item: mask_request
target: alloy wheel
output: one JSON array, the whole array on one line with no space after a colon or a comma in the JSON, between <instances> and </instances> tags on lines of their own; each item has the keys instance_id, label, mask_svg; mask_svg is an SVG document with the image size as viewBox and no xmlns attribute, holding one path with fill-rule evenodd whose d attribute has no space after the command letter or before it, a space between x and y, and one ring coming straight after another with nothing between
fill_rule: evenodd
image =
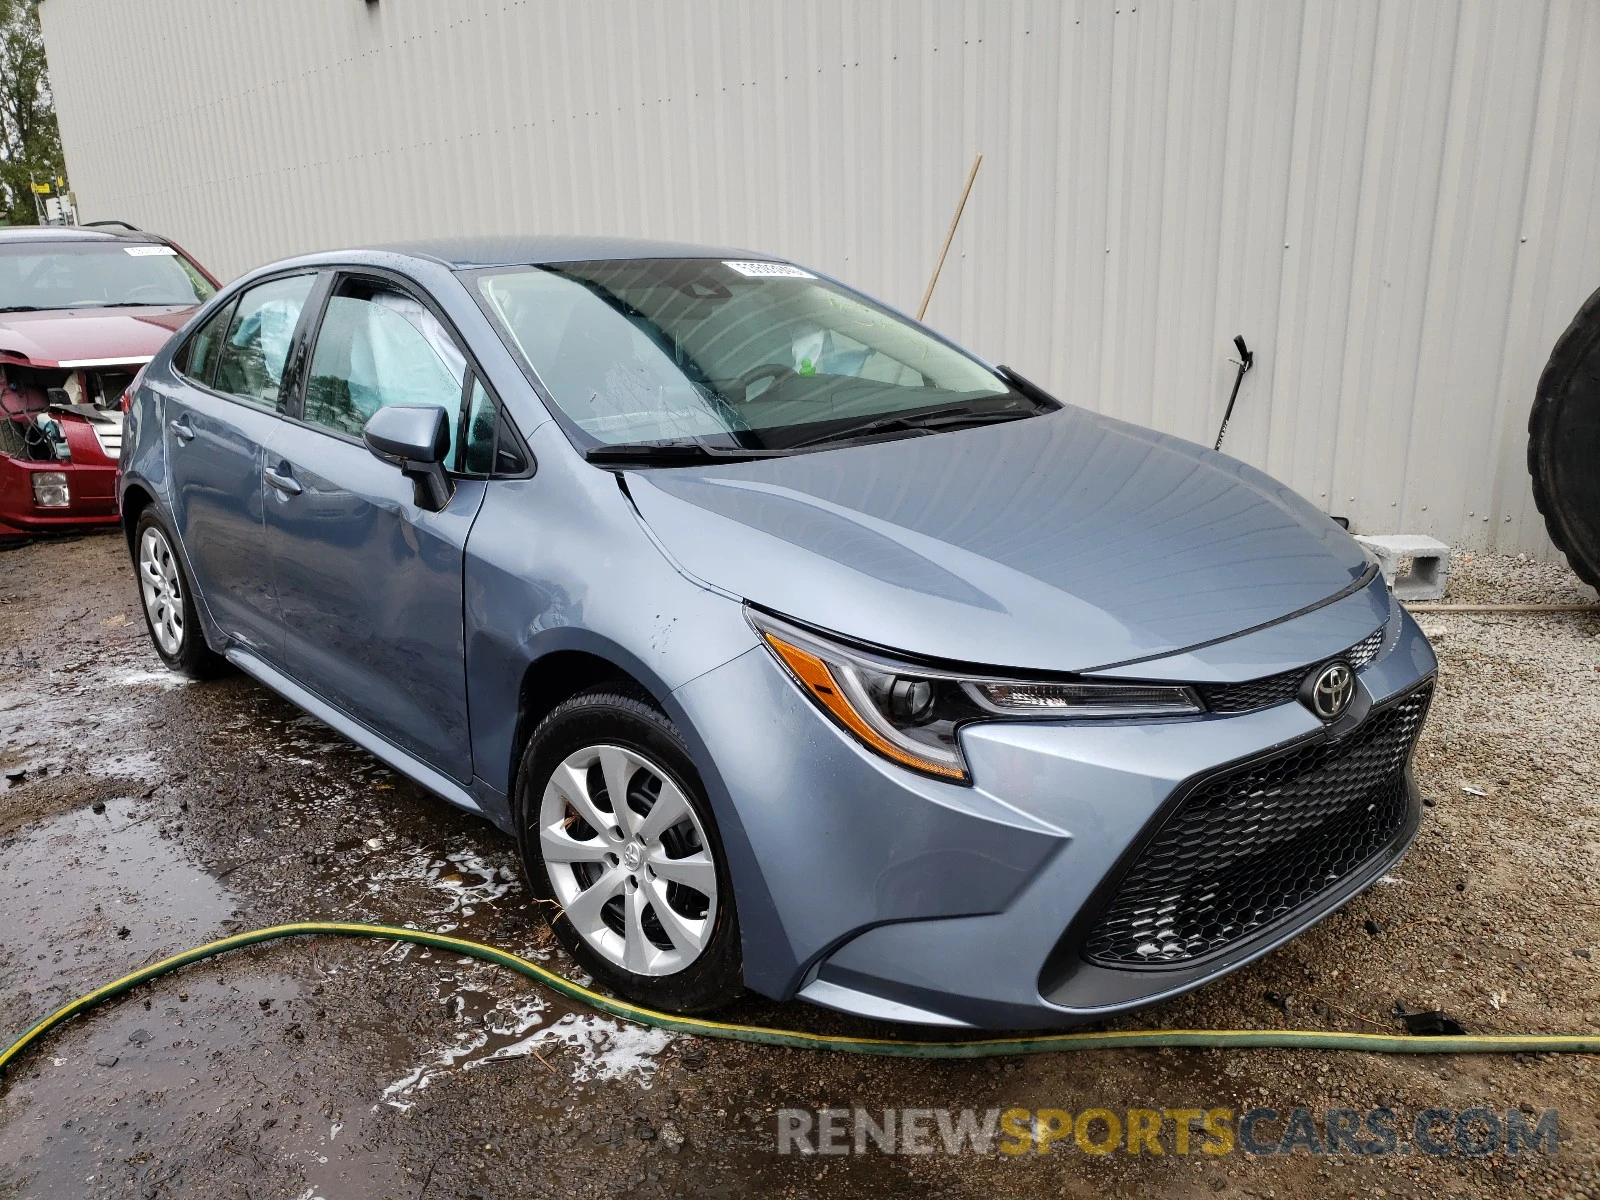
<instances>
[{"instance_id":1,"label":"alloy wheel","mask_svg":"<svg viewBox=\"0 0 1600 1200\"><path fill-rule=\"evenodd\" d=\"M574 929L595 952L626 971L643 976L665 976L684 970L700 956L715 930L718 903L717 870L703 826L685 794L664 769L636 751L613 745L594 745L572 753L553 771L542 796L538 825L539 848L556 900Z\"/></svg>"},{"instance_id":2,"label":"alloy wheel","mask_svg":"<svg viewBox=\"0 0 1600 1200\"><path fill-rule=\"evenodd\" d=\"M169 657L176 657L182 649L184 634L184 601L180 570L171 546L160 528L152 526L144 530L139 545L138 570L142 596L154 639L162 652Z\"/></svg>"}]
</instances>

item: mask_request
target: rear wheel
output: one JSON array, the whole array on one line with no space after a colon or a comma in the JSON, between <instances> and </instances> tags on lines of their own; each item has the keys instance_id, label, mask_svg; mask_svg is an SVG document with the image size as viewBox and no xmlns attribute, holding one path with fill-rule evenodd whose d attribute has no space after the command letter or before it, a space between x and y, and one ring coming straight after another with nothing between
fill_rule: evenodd
<instances>
[{"instance_id":1,"label":"rear wheel","mask_svg":"<svg viewBox=\"0 0 1600 1200\"><path fill-rule=\"evenodd\" d=\"M699 778L682 739L670 720L643 697L608 687L585 692L563 703L539 724L524 755L517 788L518 834L527 870L537 894L553 904L551 926L564 947L588 971L617 992L643 1004L676 1012L705 1011L733 1000L742 992L740 944L732 891L718 833Z\"/></svg>"},{"instance_id":2,"label":"rear wheel","mask_svg":"<svg viewBox=\"0 0 1600 1200\"><path fill-rule=\"evenodd\" d=\"M207 678L219 672L223 661L206 645L190 588L170 535L154 511L147 507L137 523L134 541L135 567L142 605L154 648L168 667L192 678Z\"/></svg>"}]
</instances>

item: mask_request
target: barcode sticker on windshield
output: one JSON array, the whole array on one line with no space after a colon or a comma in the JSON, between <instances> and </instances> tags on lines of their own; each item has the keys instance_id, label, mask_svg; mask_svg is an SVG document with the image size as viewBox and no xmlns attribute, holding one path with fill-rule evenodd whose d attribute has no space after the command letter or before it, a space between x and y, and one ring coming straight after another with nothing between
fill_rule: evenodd
<instances>
[{"instance_id":1,"label":"barcode sticker on windshield","mask_svg":"<svg viewBox=\"0 0 1600 1200\"><path fill-rule=\"evenodd\" d=\"M725 261L725 265L747 277L754 278L790 278L815 279L814 275L799 268L786 263L759 261Z\"/></svg>"},{"instance_id":2,"label":"barcode sticker on windshield","mask_svg":"<svg viewBox=\"0 0 1600 1200\"><path fill-rule=\"evenodd\" d=\"M132 256L175 256L177 252L172 247L165 245L138 245L124 247L126 253Z\"/></svg>"}]
</instances>

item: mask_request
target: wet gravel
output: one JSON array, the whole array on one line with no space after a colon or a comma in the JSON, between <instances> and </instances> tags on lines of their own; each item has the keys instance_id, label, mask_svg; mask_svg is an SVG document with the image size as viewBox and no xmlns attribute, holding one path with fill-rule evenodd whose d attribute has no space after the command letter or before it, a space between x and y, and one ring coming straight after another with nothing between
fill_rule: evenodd
<instances>
[{"instance_id":1,"label":"wet gravel","mask_svg":"<svg viewBox=\"0 0 1600 1200\"><path fill-rule=\"evenodd\" d=\"M394 943L309 939L235 953L136 990L60 1030L9 1074L0 1097L0 1196L491 1197L592 1195L1361 1196L1600 1195L1600 1073L1592 1056L1395 1057L1279 1051L1111 1051L973 1063L872 1060L672 1037L594 1017L488 965ZM571 972L524 895L514 846L486 824L442 804L239 674L195 685L168 676L148 647L123 544L111 535L0 553L0 1030L12 1034L71 998L144 963L230 931L294 919L333 918L416 925L495 943ZM1515 616L1424 615L1444 668L1416 771L1431 804L1416 846L1390 877L1311 933L1227 980L1123 1022L1127 1025L1394 1029L1393 1007L1446 1010L1473 1031L1600 1031L1600 738L1600 617L1590 614ZM1563 1142L1558 1156L1268 1158L1171 1154L1163 1154L805 1158L776 1153L775 1109L849 1105L936 1108L1397 1107L1560 1109ZM1457 557L1450 600L1572 602L1588 595L1563 568L1512 559ZM806 1028L885 1033L817 1010L748 1000L732 1018Z\"/></svg>"}]
</instances>

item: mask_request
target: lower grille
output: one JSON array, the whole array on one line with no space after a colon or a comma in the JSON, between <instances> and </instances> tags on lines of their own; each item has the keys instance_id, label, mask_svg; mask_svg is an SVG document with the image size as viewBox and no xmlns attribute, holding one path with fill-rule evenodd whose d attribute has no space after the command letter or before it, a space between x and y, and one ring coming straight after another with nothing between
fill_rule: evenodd
<instances>
[{"instance_id":1,"label":"lower grille","mask_svg":"<svg viewBox=\"0 0 1600 1200\"><path fill-rule=\"evenodd\" d=\"M1234 768L1203 781L1183 799L1129 869L1082 947L1085 958L1107 965L1177 965L1214 953L1268 926L1367 864L1394 839L1406 823L1408 800L1403 771L1428 709L1431 683L1370 714L1362 726L1338 743L1322 742Z\"/></svg>"},{"instance_id":2,"label":"lower grille","mask_svg":"<svg viewBox=\"0 0 1600 1200\"><path fill-rule=\"evenodd\" d=\"M1300 667L1286 672L1240 683L1194 685L1209 711L1221 713L1243 713L1294 700L1310 668ZM1338 657L1347 661L1354 670L1361 670L1377 658L1383 646L1386 629L1381 627Z\"/></svg>"}]
</instances>

